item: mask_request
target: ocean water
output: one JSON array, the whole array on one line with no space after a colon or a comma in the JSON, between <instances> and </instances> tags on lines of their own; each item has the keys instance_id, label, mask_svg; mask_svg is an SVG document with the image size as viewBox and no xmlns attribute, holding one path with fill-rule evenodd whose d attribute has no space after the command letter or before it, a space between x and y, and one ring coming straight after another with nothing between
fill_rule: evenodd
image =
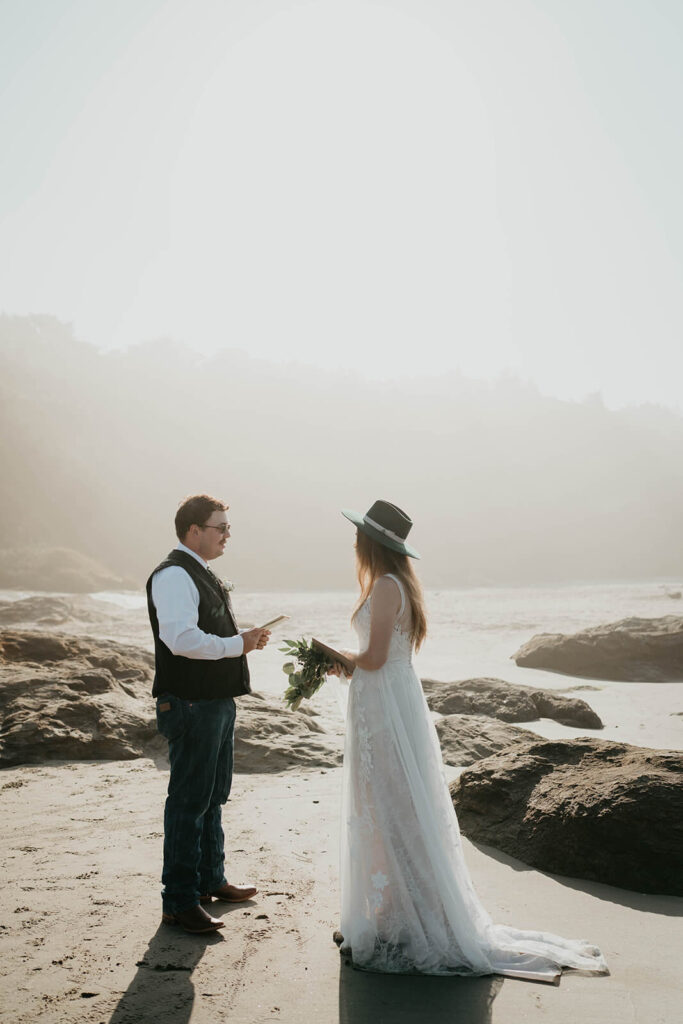
<instances>
[{"instance_id":1,"label":"ocean water","mask_svg":"<svg viewBox=\"0 0 683 1024\"><path fill-rule=\"evenodd\" d=\"M575 678L516 666L511 655L536 632L569 632L633 616L651 618L683 614L683 600L670 597L681 589L673 584L632 583L526 587L486 587L426 591L429 634L415 661L417 675L448 681L484 676L500 678L510 682L565 691L588 701L602 718L606 727L595 735L647 746L679 749L683 747L683 683L618 683ZM249 656L254 688L270 694L280 694L287 683L281 669L285 657L278 649L280 639L315 636L335 646L356 648L356 638L349 621L356 597L354 592L241 592L237 588L231 596L240 625L263 623L281 613L292 618L274 630L268 649ZM110 623L79 627L80 631L152 646L143 593L102 593L80 600L111 614ZM576 736L582 733L546 719L524 726L548 737ZM320 691L313 703L331 723L338 714L333 685ZM14 599L28 594L3 592L0 599Z\"/></svg>"}]
</instances>

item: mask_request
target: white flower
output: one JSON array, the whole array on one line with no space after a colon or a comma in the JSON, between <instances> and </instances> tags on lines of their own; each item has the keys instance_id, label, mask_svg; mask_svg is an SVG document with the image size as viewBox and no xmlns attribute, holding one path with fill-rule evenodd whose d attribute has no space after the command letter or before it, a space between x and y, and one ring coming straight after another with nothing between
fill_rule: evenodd
<instances>
[{"instance_id":1,"label":"white flower","mask_svg":"<svg viewBox=\"0 0 683 1024\"><path fill-rule=\"evenodd\" d=\"M382 872L378 872L371 877L371 881L374 888L379 890L383 890L388 884L388 879L386 875Z\"/></svg>"},{"instance_id":2,"label":"white flower","mask_svg":"<svg viewBox=\"0 0 683 1024\"><path fill-rule=\"evenodd\" d=\"M372 910L378 911L382 904L383 900L383 896L381 892L375 892L370 896L369 903Z\"/></svg>"},{"instance_id":3,"label":"white flower","mask_svg":"<svg viewBox=\"0 0 683 1024\"><path fill-rule=\"evenodd\" d=\"M235 584L233 581L226 578L221 578L221 582L226 591L229 592L233 591L235 588Z\"/></svg>"}]
</instances>

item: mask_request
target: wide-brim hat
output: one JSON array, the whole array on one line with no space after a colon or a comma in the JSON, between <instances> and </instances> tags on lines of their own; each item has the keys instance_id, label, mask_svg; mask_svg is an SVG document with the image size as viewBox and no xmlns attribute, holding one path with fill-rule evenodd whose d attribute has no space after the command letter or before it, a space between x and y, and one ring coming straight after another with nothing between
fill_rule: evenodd
<instances>
[{"instance_id":1,"label":"wide-brim hat","mask_svg":"<svg viewBox=\"0 0 683 1024\"><path fill-rule=\"evenodd\" d=\"M421 557L419 553L405 542L413 524L409 516L399 508L391 503L383 500L377 500L364 516L350 510L342 510L342 514L375 541L390 549L416 559Z\"/></svg>"}]
</instances>

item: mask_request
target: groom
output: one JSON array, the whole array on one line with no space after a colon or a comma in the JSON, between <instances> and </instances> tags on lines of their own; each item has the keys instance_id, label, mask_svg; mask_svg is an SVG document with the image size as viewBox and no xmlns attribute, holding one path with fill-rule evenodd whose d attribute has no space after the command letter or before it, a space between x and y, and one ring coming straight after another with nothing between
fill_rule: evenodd
<instances>
[{"instance_id":1,"label":"groom","mask_svg":"<svg viewBox=\"0 0 683 1024\"><path fill-rule=\"evenodd\" d=\"M232 781L235 696L251 692L246 653L264 648L271 633L259 628L237 631L228 590L207 564L223 554L230 532L226 503L207 495L194 495L183 500L174 519L179 544L153 571L147 583L148 608L155 648L155 676L152 694L156 699L157 727L169 744L170 777L164 817L163 921L181 926L190 933L212 932L225 924L205 911L201 904L210 904L213 898L236 903L254 897L256 887L229 884L224 873L224 837L221 821L221 807L228 799Z\"/></svg>"}]
</instances>

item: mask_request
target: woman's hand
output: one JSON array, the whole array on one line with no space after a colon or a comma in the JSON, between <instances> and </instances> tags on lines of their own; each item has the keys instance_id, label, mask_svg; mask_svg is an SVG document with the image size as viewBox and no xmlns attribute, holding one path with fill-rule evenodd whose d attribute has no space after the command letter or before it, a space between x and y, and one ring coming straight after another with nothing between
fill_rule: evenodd
<instances>
[{"instance_id":1,"label":"woman's hand","mask_svg":"<svg viewBox=\"0 0 683 1024\"><path fill-rule=\"evenodd\" d=\"M342 664L341 667L343 673L348 679L352 676L356 666L358 657L358 652L350 651L351 650L341 649L340 652L350 664L350 668Z\"/></svg>"},{"instance_id":2,"label":"woman's hand","mask_svg":"<svg viewBox=\"0 0 683 1024\"><path fill-rule=\"evenodd\" d=\"M348 678L352 676L355 666L357 657L357 653L346 650L340 650L340 653L350 662L353 667L348 667L340 662L335 662L332 668L327 670L327 674L339 677L343 675Z\"/></svg>"}]
</instances>

